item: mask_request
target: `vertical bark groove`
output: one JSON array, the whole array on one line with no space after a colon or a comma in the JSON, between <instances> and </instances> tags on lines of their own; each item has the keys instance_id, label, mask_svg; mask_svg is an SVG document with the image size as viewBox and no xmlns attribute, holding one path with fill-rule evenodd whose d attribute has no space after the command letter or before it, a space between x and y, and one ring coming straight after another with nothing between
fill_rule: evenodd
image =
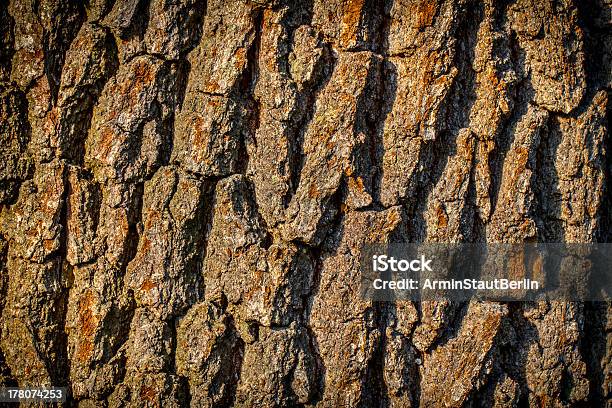
<instances>
[{"instance_id":1,"label":"vertical bark groove","mask_svg":"<svg viewBox=\"0 0 612 408\"><path fill-rule=\"evenodd\" d=\"M612 363L609 303L373 302L359 296L359 252L364 244L396 242L609 242L612 217L610 134L612 103L612 5L607 0L377 0L180 0L94 0L83 2L52 0L8 0L0 6L0 386L62 385L70 391L68 406L266 406L428 407L609 406Z\"/></svg>"}]
</instances>

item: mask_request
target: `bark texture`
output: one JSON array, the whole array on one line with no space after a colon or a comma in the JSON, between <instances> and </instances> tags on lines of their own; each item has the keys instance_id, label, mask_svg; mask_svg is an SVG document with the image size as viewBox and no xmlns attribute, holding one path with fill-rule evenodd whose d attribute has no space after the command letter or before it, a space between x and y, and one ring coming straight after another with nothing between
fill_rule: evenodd
<instances>
[{"instance_id":1,"label":"bark texture","mask_svg":"<svg viewBox=\"0 0 612 408\"><path fill-rule=\"evenodd\" d=\"M366 242L609 242L611 209L609 138L612 79L611 0L295 0L9 0L0 3L0 385L57 385L71 389L71 406L104 407L140 406L247 407L315 406L332 407L608 406L612 395L612 311L607 303L372 303L359 297L359 251Z\"/></svg>"}]
</instances>

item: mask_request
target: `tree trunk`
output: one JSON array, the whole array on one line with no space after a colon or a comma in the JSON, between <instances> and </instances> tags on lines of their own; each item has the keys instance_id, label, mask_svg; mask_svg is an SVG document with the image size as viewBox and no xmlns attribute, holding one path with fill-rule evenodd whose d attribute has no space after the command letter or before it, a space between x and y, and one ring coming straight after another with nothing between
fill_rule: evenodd
<instances>
[{"instance_id":1,"label":"tree trunk","mask_svg":"<svg viewBox=\"0 0 612 408\"><path fill-rule=\"evenodd\" d=\"M371 302L359 294L359 253L364 244L374 242L608 242L611 213L609 142L612 40L610 0L477 0L231 0L12 0L0 4L0 386L56 385L70 389L69 406L170 406L223 407L319 406L323 407L606 406L612 394L610 307L609 303Z\"/></svg>"}]
</instances>

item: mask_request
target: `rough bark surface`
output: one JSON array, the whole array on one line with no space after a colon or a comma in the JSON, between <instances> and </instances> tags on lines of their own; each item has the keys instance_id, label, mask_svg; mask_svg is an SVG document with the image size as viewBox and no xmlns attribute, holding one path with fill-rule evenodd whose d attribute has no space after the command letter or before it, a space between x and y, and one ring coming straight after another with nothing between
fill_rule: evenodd
<instances>
[{"instance_id":1,"label":"rough bark surface","mask_svg":"<svg viewBox=\"0 0 612 408\"><path fill-rule=\"evenodd\" d=\"M69 406L328 407L610 406L612 393L612 309L606 303L372 303L359 297L359 251L367 242L609 242L612 208L609 140L612 80L612 3L608 0L304 0L89 0L9 0L0 3L0 385L54 385L71 389Z\"/></svg>"}]
</instances>

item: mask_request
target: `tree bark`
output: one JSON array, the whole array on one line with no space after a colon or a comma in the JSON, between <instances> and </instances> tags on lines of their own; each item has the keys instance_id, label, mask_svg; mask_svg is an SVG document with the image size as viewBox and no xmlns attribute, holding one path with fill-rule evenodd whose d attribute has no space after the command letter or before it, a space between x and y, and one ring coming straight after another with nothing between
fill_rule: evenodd
<instances>
[{"instance_id":1,"label":"tree bark","mask_svg":"<svg viewBox=\"0 0 612 408\"><path fill-rule=\"evenodd\" d=\"M320 407L608 406L612 393L610 303L371 302L359 294L359 254L363 244L377 242L609 242L611 214L609 139L612 75L612 3L608 0L456 0L231 0L72 0L12 0L0 4L0 386L56 385L70 389L69 406Z\"/></svg>"}]
</instances>

